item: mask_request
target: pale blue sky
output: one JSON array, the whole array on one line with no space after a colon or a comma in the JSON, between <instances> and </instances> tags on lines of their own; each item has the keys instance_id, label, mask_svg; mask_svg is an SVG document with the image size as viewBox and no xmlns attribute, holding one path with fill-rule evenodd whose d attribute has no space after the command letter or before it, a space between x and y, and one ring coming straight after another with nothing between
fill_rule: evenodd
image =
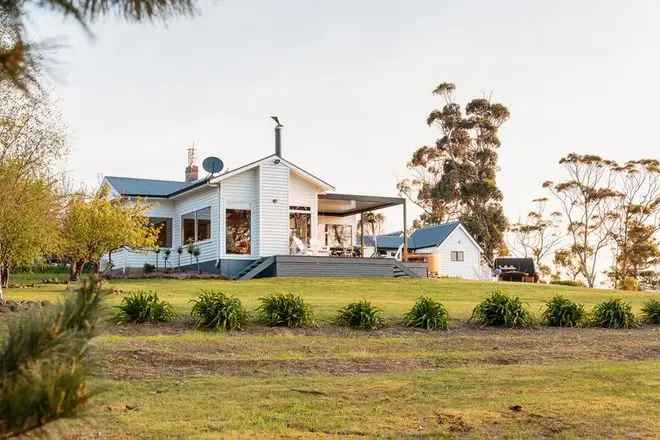
<instances>
[{"instance_id":1,"label":"pale blue sky","mask_svg":"<svg viewBox=\"0 0 660 440\"><path fill-rule=\"evenodd\" d=\"M173 20L166 25L128 25L112 20L93 25L95 39L89 38L75 23L39 16L33 17L33 36L66 38L68 47L54 56L61 61L54 89L73 135L69 171L76 180L94 185L99 174L170 179L183 178L186 146L196 141L201 156L218 155L232 168L273 152L272 114L279 114L285 126L283 156L334 184L339 192L396 195L395 182L406 175L405 163L416 147L434 141L437 131L424 125L426 116L440 101L430 93L439 82L455 81L460 101L487 93L510 108L512 116L501 132L499 184L505 195L505 211L514 220L527 209L529 200L542 194L541 182L561 176L557 160L569 151L592 152L617 160L660 156L660 150L653 129L657 126L660 70L660 3L656 1L328 1L225 1L205 3L199 17ZM390 228L400 227L393 212Z\"/></svg>"}]
</instances>

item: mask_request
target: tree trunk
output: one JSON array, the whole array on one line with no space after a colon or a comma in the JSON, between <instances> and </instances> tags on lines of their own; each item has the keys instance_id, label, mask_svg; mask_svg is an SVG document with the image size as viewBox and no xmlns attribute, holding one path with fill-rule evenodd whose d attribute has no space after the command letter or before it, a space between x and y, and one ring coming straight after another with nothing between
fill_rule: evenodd
<instances>
[{"instance_id":1,"label":"tree trunk","mask_svg":"<svg viewBox=\"0 0 660 440\"><path fill-rule=\"evenodd\" d=\"M78 281L84 265L84 261L76 261L71 264L71 268L69 281L73 282Z\"/></svg>"},{"instance_id":2,"label":"tree trunk","mask_svg":"<svg viewBox=\"0 0 660 440\"><path fill-rule=\"evenodd\" d=\"M0 281L0 286L5 289L8 288L9 280L9 273L8 266L4 264L0 270L2 272L0 275L1 283Z\"/></svg>"},{"instance_id":3,"label":"tree trunk","mask_svg":"<svg viewBox=\"0 0 660 440\"><path fill-rule=\"evenodd\" d=\"M4 292L2 287L2 283L4 279L4 277L2 277L2 270L0 270L0 304L4 304L5 302ZM4 266L1 268L4 269Z\"/></svg>"}]
</instances>

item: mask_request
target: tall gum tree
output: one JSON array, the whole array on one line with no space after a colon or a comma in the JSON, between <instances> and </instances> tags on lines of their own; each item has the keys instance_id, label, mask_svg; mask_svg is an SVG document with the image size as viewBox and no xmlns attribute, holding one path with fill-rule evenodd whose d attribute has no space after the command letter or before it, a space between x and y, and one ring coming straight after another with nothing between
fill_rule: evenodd
<instances>
[{"instance_id":1,"label":"tall gum tree","mask_svg":"<svg viewBox=\"0 0 660 440\"><path fill-rule=\"evenodd\" d=\"M567 180L560 182L547 181L543 184L558 200L566 225L569 244L568 249L575 257L579 266L579 272L585 279L589 287L594 287L598 273L598 261L602 253L612 242L612 228L616 220L615 206L620 194L615 187L615 175L612 170L616 163L602 158L596 155L580 155L572 153L558 161L568 176Z\"/></svg>"},{"instance_id":2,"label":"tall gum tree","mask_svg":"<svg viewBox=\"0 0 660 440\"><path fill-rule=\"evenodd\" d=\"M455 85L451 83L442 83L432 92L443 100L444 106L431 112L427 119L427 125L439 128L441 136L432 146L423 146L417 149L407 165L412 176L399 182L397 186L400 192L424 211L415 225L444 222L449 219L460 219L484 250L485 256L491 260L496 253L502 253L505 248L504 236L508 223L502 208L503 196L496 183L498 153L501 143L498 134L500 126L510 118L509 110L503 105L484 98L476 98L467 103L464 109L454 100Z\"/></svg>"}]
</instances>

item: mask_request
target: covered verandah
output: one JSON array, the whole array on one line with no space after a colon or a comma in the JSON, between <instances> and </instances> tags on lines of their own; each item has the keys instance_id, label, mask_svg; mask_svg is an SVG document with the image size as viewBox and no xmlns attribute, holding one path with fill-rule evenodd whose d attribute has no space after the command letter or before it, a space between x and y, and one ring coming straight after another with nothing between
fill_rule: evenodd
<instances>
[{"instance_id":1,"label":"covered verandah","mask_svg":"<svg viewBox=\"0 0 660 440\"><path fill-rule=\"evenodd\" d=\"M402 210L402 221L403 243L401 259L406 262L407 254L407 216L405 199L398 197L390 197L333 193L327 193L318 195L318 218L345 218L352 217L357 228L357 242L353 242L353 235L351 232L351 241L350 245L355 249L346 256L361 257L368 257L371 255L365 255L365 235L364 226L367 222L366 213L393 207L400 206ZM326 234L325 241L326 246L330 244ZM323 224L322 219L318 223Z\"/></svg>"}]
</instances>

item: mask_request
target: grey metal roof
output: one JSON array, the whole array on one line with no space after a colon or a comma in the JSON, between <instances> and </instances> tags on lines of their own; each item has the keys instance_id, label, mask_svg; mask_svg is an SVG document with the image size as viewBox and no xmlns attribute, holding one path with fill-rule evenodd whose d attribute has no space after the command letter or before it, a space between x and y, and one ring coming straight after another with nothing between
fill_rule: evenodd
<instances>
[{"instance_id":1,"label":"grey metal roof","mask_svg":"<svg viewBox=\"0 0 660 440\"><path fill-rule=\"evenodd\" d=\"M437 225L429 226L417 230L408 238L408 246L409 250L415 250L425 248L436 247L446 240L449 235L461 224L458 220ZM398 249L401 245L403 241L403 234L399 231L394 233L379 235L376 236L376 243L379 248L388 249ZM365 246L374 246L373 236L365 236Z\"/></svg>"},{"instance_id":2,"label":"grey metal roof","mask_svg":"<svg viewBox=\"0 0 660 440\"><path fill-rule=\"evenodd\" d=\"M114 189L124 196L134 196L166 198L203 184L210 180L207 178L191 182L173 181L136 178L111 176L107 176L106 179Z\"/></svg>"},{"instance_id":3,"label":"grey metal roof","mask_svg":"<svg viewBox=\"0 0 660 440\"><path fill-rule=\"evenodd\" d=\"M536 273L535 261L531 258L507 257L499 257L495 259L494 266L496 269L505 270L514 270L518 272L522 272L527 274L532 275Z\"/></svg>"},{"instance_id":4,"label":"grey metal roof","mask_svg":"<svg viewBox=\"0 0 660 440\"><path fill-rule=\"evenodd\" d=\"M460 221L453 221L445 223L426 227L416 230L409 239L408 247L413 250L438 246L460 225Z\"/></svg>"}]
</instances>

